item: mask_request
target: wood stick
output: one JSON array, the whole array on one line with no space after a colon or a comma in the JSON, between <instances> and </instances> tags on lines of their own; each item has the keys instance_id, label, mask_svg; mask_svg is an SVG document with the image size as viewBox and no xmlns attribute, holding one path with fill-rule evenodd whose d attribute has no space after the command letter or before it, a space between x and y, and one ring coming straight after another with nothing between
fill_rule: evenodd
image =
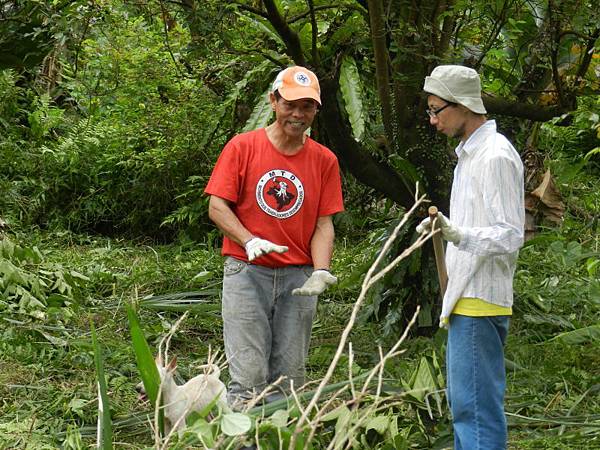
<instances>
[{"instance_id":1,"label":"wood stick","mask_svg":"<svg viewBox=\"0 0 600 450\"><path fill-rule=\"evenodd\" d=\"M440 292L442 299L443 299L448 283L448 279L445 261L444 247L441 232L438 232L433 235L432 239L438 276L440 287ZM430 206L428 211L432 226L432 230L439 230L439 224L437 218L438 210L436 206Z\"/></svg>"}]
</instances>

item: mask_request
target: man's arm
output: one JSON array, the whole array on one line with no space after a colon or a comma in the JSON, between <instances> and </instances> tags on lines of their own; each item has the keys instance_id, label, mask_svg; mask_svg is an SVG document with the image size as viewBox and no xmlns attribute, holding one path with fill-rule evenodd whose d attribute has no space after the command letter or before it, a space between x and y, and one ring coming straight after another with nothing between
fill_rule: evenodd
<instances>
[{"instance_id":1,"label":"man's arm","mask_svg":"<svg viewBox=\"0 0 600 450\"><path fill-rule=\"evenodd\" d=\"M309 296L318 295L325 291L329 286L337 282L337 278L329 272L330 264L333 250L334 236L334 229L331 216L320 216L317 221L316 227L311 240L311 251L314 270L312 274L301 287L297 288L292 291L292 295Z\"/></svg>"},{"instance_id":2,"label":"man's arm","mask_svg":"<svg viewBox=\"0 0 600 450\"><path fill-rule=\"evenodd\" d=\"M329 271L333 250L334 240L335 234L332 220L332 216L320 216L317 220L316 226L311 241L311 252L313 263L314 270L324 269Z\"/></svg>"},{"instance_id":3,"label":"man's arm","mask_svg":"<svg viewBox=\"0 0 600 450\"><path fill-rule=\"evenodd\" d=\"M485 207L479 214L485 215L490 226L461 228L461 241L458 245L459 250L484 256L489 256L512 253L516 251L523 245L525 220L524 195L524 187L522 167L512 160L502 157L491 159L484 169L483 179L489 181L483 184L483 200Z\"/></svg>"},{"instance_id":4,"label":"man's arm","mask_svg":"<svg viewBox=\"0 0 600 450\"><path fill-rule=\"evenodd\" d=\"M209 217L224 234L226 236L243 247L253 236L242 224L231 208L229 201L220 197L211 194L209 201L209 206L208 213Z\"/></svg>"},{"instance_id":5,"label":"man's arm","mask_svg":"<svg viewBox=\"0 0 600 450\"><path fill-rule=\"evenodd\" d=\"M248 257L248 261L252 261L259 257L272 252L283 253L288 251L288 247L275 244L267 240L256 237L242 224L231 208L230 204L227 200L217 196L211 195L209 202L209 217L226 236L244 248Z\"/></svg>"}]
</instances>

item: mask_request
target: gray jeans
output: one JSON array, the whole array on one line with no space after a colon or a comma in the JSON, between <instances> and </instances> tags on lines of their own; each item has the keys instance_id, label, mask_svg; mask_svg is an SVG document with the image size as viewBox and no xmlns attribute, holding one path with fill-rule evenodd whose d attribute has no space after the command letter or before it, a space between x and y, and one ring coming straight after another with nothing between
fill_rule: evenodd
<instances>
[{"instance_id":1,"label":"gray jeans","mask_svg":"<svg viewBox=\"0 0 600 450\"><path fill-rule=\"evenodd\" d=\"M317 297L291 296L292 289L301 286L314 270L309 266L292 266L273 269L248 263L229 257L225 260L224 269L222 311L225 352L229 364L230 382L228 388L228 401L232 405L248 399L282 376L287 377L280 386L285 390L289 389L291 380L295 388L299 388L305 381L305 360L308 354L312 324L316 309Z\"/></svg>"}]
</instances>

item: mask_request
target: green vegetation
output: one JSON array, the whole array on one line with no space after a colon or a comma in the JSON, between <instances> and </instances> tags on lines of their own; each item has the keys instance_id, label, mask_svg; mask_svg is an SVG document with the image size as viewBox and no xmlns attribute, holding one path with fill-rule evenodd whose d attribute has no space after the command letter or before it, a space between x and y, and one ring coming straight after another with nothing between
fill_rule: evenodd
<instances>
[{"instance_id":1,"label":"green vegetation","mask_svg":"<svg viewBox=\"0 0 600 450\"><path fill-rule=\"evenodd\" d=\"M139 399L135 388L149 367L135 352L144 340L155 354L162 339L171 332L170 354L177 357L180 377L188 380L222 344L219 296L222 267L219 233L210 224L202 191L221 147L234 133L268 123L271 111L264 107L269 82L280 67L294 62L312 66L322 79L324 105L312 132L337 153L343 165L346 212L335 218L337 238L333 270L341 281L320 300L308 365L309 378L315 382L301 401L305 406L330 365L367 271L404 212L412 206L416 181L441 208L447 200L452 142L441 141L425 124L420 89L423 77L436 63L466 61L482 72L488 108L521 152L525 165L535 232L521 252L515 285L515 311L507 348L510 449L600 449L600 159L599 10L590 2L445 2L411 11L412 3L346 0L332 4L286 0L225 3L207 0L123 2L119 0L46 2L7 0L0 9L0 413L0 448L75 449L95 447L99 413L103 448L156 448L152 405ZM318 407L326 407L311 444L315 450L350 438L355 449L445 448L451 444L451 429L443 392L445 335L434 323L440 307L428 243L372 287L350 336L353 352L344 351ZM215 410L196 415L182 443L174 436L166 448L189 448L203 442L223 449L249 430L259 435L265 448L288 447L301 412L293 407L266 411L258 407L241 416ZM380 360L401 336L418 305L417 324L374 382L360 402L348 403ZM388 262L417 238L409 222L393 246ZM310 430L303 429L296 443L310 438ZM190 311L175 331L183 311Z\"/></svg>"},{"instance_id":2,"label":"green vegetation","mask_svg":"<svg viewBox=\"0 0 600 450\"><path fill-rule=\"evenodd\" d=\"M22 447L26 441L31 448L85 448L94 442L97 413L97 380L89 321L94 321L103 350L105 374L117 448L142 448L153 444L152 432L143 414L151 408L138 400L135 385L141 381L129 335L125 306L135 300L141 300L139 312L145 336L153 350L179 317L179 313L144 308L143 298L152 295L207 290L220 276L220 258L213 249L197 244L150 245L123 240L66 232L30 232L13 235L10 242L25 242L43 250L28 270L40 279L59 264L82 275L76 277L78 295L51 307L51 291L47 290L36 310L46 312L45 317L16 309L17 299L3 303L1 318L4 324L0 346L1 380L3 402L0 441L5 448ZM509 382L507 406L511 428L511 448L586 448L600 438L598 427L598 332L574 333L600 324L600 302L598 234L568 214L564 226L541 233L522 250L516 285L517 309L507 347ZM362 434L373 443L389 440L397 426L396 449L408 444L418 448L441 448L449 440L449 424L441 393L439 409L435 394L426 396L416 394L397 398ZM422 386L429 390L443 387L443 332L439 330L433 338L415 337L404 344L406 352L386 364L383 394L396 395L401 390ZM351 309L356 287L342 284L321 301L308 365L310 378L319 380L330 362ZM170 353L178 358L181 376L186 379L196 374L195 368L206 360L210 348L221 348L220 322L218 311L192 312L172 338ZM351 334L354 354L352 373L356 376L377 364L376 343L389 350L393 340L381 337L381 324L362 321ZM341 274L349 261L365 260L366 246L345 246L339 243L333 269ZM332 440L339 413L329 414L319 442ZM598 195L598 180L572 192L578 198ZM346 353L333 378L334 383L348 378L348 357ZM213 303L218 302L218 293L206 297ZM29 247L12 244L26 253Z\"/></svg>"}]
</instances>

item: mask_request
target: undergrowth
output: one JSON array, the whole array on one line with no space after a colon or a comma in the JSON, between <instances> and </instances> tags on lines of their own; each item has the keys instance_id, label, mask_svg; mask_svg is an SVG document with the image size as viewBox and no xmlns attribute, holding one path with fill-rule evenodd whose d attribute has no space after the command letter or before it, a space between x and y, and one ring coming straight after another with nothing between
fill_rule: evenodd
<instances>
[{"instance_id":1,"label":"undergrowth","mask_svg":"<svg viewBox=\"0 0 600 450\"><path fill-rule=\"evenodd\" d=\"M115 422L149 408L138 400L135 385L140 380L130 344L123 305L134 298L199 289L220 278L222 259L213 248L191 244L160 246L68 233L36 233L11 237L42 249L43 262L72 268L89 279L75 305L65 305L61 325L49 325L35 319L2 313L4 325L0 347L0 387L2 396L0 442L3 448L18 448L27 442L30 448L86 448L94 440L81 429L95 425L97 406L96 379L88 321L93 320L103 345L111 405ZM598 440L599 387L597 336L580 337L571 343L568 332L600 323L600 301L596 262L598 241L588 235L583 245L551 229L523 248L516 280L516 310L507 346L508 374L507 410L509 414L511 448L588 448ZM342 287L321 298L308 363L309 378L318 380L330 361L351 308L350 293ZM172 351L178 358L181 376L186 379L195 374L195 368L205 360L209 346L221 348L221 324L217 311L191 314L172 340ZM435 407L416 398L397 409L399 423L407 428L409 441L421 448L434 448L450 438L449 421L445 404L440 415ZM386 367L386 377L409 383L424 357L435 378L443 379L444 331L440 331L433 337L408 340L406 352ZM355 355L352 372L358 375L378 359L376 345L389 346L376 324L361 322L350 335ZM153 346L168 331L180 314L142 309L140 313L147 339ZM116 429L116 439L123 448L140 448L153 443L149 427L145 424ZM344 261L361 259L364 248L338 245L333 267L342 275ZM347 379L347 360L343 360L332 381Z\"/></svg>"},{"instance_id":2,"label":"undergrowth","mask_svg":"<svg viewBox=\"0 0 600 450\"><path fill-rule=\"evenodd\" d=\"M19 298L4 295L0 317L0 448L88 448L94 445L97 414L96 376L89 321L94 321L102 347L117 448L143 448L154 443L150 424L133 419L150 408L139 399L136 391L139 375L132 349L124 306L132 301L185 292L203 293L210 307L192 312L173 337L170 351L177 357L182 379L189 379L207 359L209 348L222 349L218 285L222 275L222 258L209 239L205 245L188 241L165 245L57 231L50 232L32 230L11 232L3 239L22 250L2 255L18 269L12 282L30 290L29 276L45 275L47 287L39 291L37 310L18 309ZM565 189L566 215L562 226L544 228L522 248L515 280L515 309L506 349L508 380L506 408L511 449L579 449L600 448L600 357L597 350L600 339L600 258L598 180L591 176ZM400 428L405 448L447 448L451 442L450 422L443 394L444 373L445 331L439 330L431 337L413 337L404 344L405 352L386 365L384 393L424 386L423 394L408 395L393 410L394 423ZM338 237L333 267L341 282L320 299L307 366L309 379L320 380L332 358L356 296L357 281L346 278L373 259L374 243L365 233L363 239ZM351 332L354 360L344 356L330 381L338 382L363 373L379 361L378 345L387 350L397 336L385 335L379 323L363 320ZM138 309L146 338L154 348L182 314L177 311L143 308ZM404 448L386 446L375 428L364 432L365 442L375 448ZM319 438L324 445L336 433L334 419ZM554 166L559 186L565 183L565 167ZM63 281L61 297L52 297ZM372 237L383 231L371 228L368 233Z\"/></svg>"}]
</instances>

